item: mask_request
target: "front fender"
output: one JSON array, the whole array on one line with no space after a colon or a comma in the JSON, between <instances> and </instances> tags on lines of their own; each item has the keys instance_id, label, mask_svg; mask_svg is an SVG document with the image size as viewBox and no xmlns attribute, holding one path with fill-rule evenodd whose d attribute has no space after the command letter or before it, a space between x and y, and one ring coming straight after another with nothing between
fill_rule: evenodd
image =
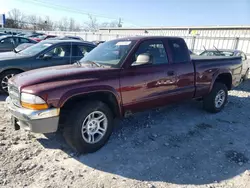
<instances>
[{"instance_id":1,"label":"front fender","mask_svg":"<svg viewBox=\"0 0 250 188\"><path fill-rule=\"evenodd\" d=\"M115 98L117 102L119 109L120 114L122 114L122 110L121 103L122 105L121 97L117 91L112 87L110 86L105 85L101 86L92 86L88 87L80 88L73 89L66 92L61 96L58 102L57 106L61 108L62 107L63 107L66 102L74 97L84 95L100 92L108 92L112 94Z\"/></svg>"}]
</instances>

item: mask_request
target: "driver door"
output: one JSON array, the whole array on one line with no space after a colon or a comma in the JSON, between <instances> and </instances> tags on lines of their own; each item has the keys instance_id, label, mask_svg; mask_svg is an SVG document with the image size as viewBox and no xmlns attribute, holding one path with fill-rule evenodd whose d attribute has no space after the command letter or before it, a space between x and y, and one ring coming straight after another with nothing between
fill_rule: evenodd
<instances>
[{"instance_id":1,"label":"driver door","mask_svg":"<svg viewBox=\"0 0 250 188\"><path fill-rule=\"evenodd\" d=\"M45 67L63 65L70 64L71 62L71 44L65 44L61 45L58 45L53 47L48 51L38 57L36 62L32 64L32 69L40 68Z\"/></svg>"},{"instance_id":2,"label":"driver door","mask_svg":"<svg viewBox=\"0 0 250 188\"><path fill-rule=\"evenodd\" d=\"M134 112L163 105L167 104L172 100L171 96L176 90L176 75L174 69L174 65L169 62L166 51L164 42L160 40L149 40L142 42L136 52L129 61L131 62L131 66L128 68L122 69L120 79L121 86L120 90L125 111L130 112ZM150 55L152 58L152 63L144 64L136 64L137 60L140 54L145 54L145 53Z\"/></svg>"}]
</instances>

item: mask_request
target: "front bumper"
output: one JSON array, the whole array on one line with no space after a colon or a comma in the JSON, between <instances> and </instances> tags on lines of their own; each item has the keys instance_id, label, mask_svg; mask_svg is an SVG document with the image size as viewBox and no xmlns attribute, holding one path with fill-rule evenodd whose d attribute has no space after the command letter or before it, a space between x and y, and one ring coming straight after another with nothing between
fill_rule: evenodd
<instances>
[{"instance_id":1,"label":"front bumper","mask_svg":"<svg viewBox=\"0 0 250 188\"><path fill-rule=\"evenodd\" d=\"M8 98L7 96L6 103L9 111L14 119L14 126L16 127L18 126L32 132L39 133L47 133L56 132L58 128L59 120L60 108L52 108L44 110L33 110L20 107L17 106L13 104L9 96Z\"/></svg>"}]
</instances>

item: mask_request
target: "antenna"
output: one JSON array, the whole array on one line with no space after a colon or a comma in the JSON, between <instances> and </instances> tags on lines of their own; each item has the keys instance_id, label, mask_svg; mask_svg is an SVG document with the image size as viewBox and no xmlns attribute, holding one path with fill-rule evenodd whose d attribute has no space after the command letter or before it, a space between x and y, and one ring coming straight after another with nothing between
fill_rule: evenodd
<instances>
[{"instance_id":1,"label":"antenna","mask_svg":"<svg viewBox=\"0 0 250 188\"><path fill-rule=\"evenodd\" d=\"M203 46L203 47L206 53L206 51L207 51L204 45Z\"/></svg>"},{"instance_id":2,"label":"antenna","mask_svg":"<svg viewBox=\"0 0 250 188\"><path fill-rule=\"evenodd\" d=\"M218 52L222 55L221 51L219 51L213 44L213 46L216 50Z\"/></svg>"}]
</instances>

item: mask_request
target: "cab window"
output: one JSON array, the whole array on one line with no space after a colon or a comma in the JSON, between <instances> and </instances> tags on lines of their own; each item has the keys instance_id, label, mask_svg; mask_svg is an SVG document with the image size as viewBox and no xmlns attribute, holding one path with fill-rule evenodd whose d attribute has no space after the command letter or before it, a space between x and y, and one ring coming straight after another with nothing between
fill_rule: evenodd
<instances>
[{"instance_id":1,"label":"cab window","mask_svg":"<svg viewBox=\"0 0 250 188\"><path fill-rule=\"evenodd\" d=\"M165 48L162 42L163 41L155 40L148 40L150 41L145 41L141 43L138 49L135 54L134 59L135 63L139 55L144 54L149 54L152 59L152 64L167 64L168 62L168 60ZM136 65L136 63L132 65Z\"/></svg>"}]
</instances>

